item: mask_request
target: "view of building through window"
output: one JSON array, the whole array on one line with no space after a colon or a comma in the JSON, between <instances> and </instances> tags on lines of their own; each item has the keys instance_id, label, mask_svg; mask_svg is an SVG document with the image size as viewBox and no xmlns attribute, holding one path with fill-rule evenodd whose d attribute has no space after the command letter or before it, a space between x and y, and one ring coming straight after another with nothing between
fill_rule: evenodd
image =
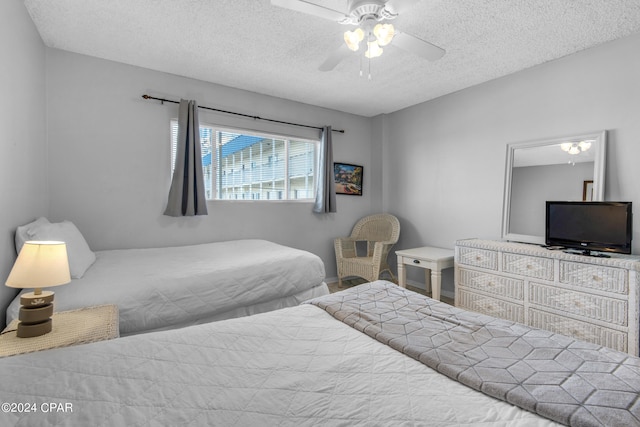
<instances>
[{"instance_id":1,"label":"view of building through window","mask_svg":"<svg viewBox=\"0 0 640 427\"><path fill-rule=\"evenodd\" d=\"M206 198L210 200L284 200L313 199L315 195L315 174L319 141L302 140L273 135L256 135L239 130L221 129L210 126L200 125L201 148ZM172 150L172 168L175 163L178 126L177 121L171 121Z\"/></svg>"}]
</instances>

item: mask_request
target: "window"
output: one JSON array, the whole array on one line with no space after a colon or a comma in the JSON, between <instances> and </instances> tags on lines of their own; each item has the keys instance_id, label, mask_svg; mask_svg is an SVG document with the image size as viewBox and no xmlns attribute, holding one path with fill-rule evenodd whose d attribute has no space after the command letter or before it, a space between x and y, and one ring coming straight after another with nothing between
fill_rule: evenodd
<instances>
[{"instance_id":1,"label":"window","mask_svg":"<svg viewBox=\"0 0 640 427\"><path fill-rule=\"evenodd\" d=\"M306 200L315 198L315 175L319 141L296 139L274 135L255 134L235 129L225 129L204 125L200 125L201 148L206 200ZM172 170L175 164L178 126L177 121L171 121L172 156Z\"/></svg>"}]
</instances>

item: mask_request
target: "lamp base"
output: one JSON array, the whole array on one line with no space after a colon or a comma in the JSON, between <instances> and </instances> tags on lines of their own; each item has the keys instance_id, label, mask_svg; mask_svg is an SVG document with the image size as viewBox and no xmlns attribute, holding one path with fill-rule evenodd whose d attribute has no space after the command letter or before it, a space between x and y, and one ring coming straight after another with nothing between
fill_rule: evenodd
<instances>
[{"instance_id":1,"label":"lamp base","mask_svg":"<svg viewBox=\"0 0 640 427\"><path fill-rule=\"evenodd\" d=\"M29 338L44 335L52 331L52 320L53 319L49 318L42 323L34 324L25 324L23 321L18 324L16 336L20 338Z\"/></svg>"},{"instance_id":2,"label":"lamp base","mask_svg":"<svg viewBox=\"0 0 640 427\"><path fill-rule=\"evenodd\" d=\"M19 321L17 329L17 337L24 338L36 337L51 332L52 328L52 321L51 317L53 313L53 305L54 293L50 291L44 291L37 294L32 292L21 295L20 301L22 306L20 307L19 316Z\"/></svg>"},{"instance_id":3,"label":"lamp base","mask_svg":"<svg viewBox=\"0 0 640 427\"><path fill-rule=\"evenodd\" d=\"M50 291L42 291L39 293L31 292L25 293L20 296L20 304L25 308L35 308L44 306L53 302L54 298L54 292Z\"/></svg>"}]
</instances>

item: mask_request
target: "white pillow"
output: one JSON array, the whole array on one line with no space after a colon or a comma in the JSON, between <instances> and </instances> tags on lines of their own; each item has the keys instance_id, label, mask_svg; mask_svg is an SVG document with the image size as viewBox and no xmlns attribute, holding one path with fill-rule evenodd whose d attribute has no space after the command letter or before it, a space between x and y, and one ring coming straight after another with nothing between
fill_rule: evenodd
<instances>
[{"instance_id":1,"label":"white pillow","mask_svg":"<svg viewBox=\"0 0 640 427\"><path fill-rule=\"evenodd\" d=\"M16 254L19 254L25 241L29 240L28 232L36 227L41 225L50 223L47 218L41 217L36 220L28 224L21 226L17 227L15 235L15 240Z\"/></svg>"},{"instance_id":2,"label":"white pillow","mask_svg":"<svg viewBox=\"0 0 640 427\"><path fill-rule=\"evenodd\" d=\"M30 229L27 233L29 240L46 240L63 241L66 243L70 272L72 278L81 278L89 267L95 262L96 257L89 247L85 239L75 225L69 221L64 221L59 223L55 223L41 224Z\"/></svg>"}]
</instances>

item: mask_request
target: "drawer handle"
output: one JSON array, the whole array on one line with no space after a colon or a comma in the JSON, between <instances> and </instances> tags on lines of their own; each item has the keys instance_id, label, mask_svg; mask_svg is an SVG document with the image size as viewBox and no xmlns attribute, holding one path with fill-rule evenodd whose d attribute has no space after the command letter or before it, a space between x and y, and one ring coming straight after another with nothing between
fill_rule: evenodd
<instances>
[{"instance_id":1,"label":"drawer handle","mask_svg":"<svg viewBox=\"0 0 640 427\"><path fill-rule=\"evenodd\" d=\"M414 259L413 262L415 264L420 264L420 260Z\"/></svg>"}]
</instances>

